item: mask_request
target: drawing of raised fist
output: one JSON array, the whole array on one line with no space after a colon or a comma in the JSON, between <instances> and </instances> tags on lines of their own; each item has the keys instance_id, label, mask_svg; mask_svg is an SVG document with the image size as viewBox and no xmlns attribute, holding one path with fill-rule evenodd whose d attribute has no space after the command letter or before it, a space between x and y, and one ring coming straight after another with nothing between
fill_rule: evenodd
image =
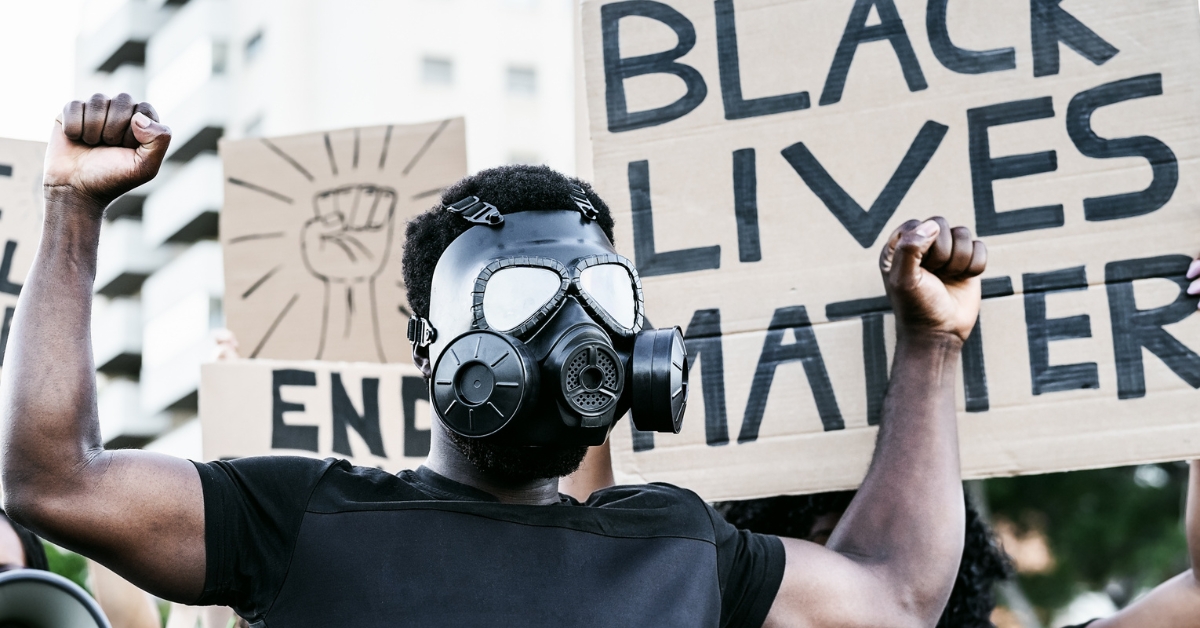
<instances>
[{"instance_id":1,"label":"drawing of raised fist","mask_svg":"<svg viewBox=\"0 0 1200 628\"><path fill-rule=\"evenodd\" d=\"M338 283L357 283L372 278L381 272L389 256L393 235L393 221L397 195L392 189L371 184L357 184L344 186L316 193L313 199L314 217L304 224L302 235L302 247L304 262L310 273L323 280Z\"/></svg>"},{"instance_id":2,"label":"drawing of raised fist","mask_svg":"<svg viewBox=\"0 0 1200 628\"><path fill-rule=\"evenodd\" d=\"M306 222L301 233L302 258L309 272L325 284L325 307L317 359L342 360L362 360L364 350L375 353L380 362L387 362L380 339L374 281L387 264L394 237L394 215L398 196L393 189L372 184L351 184L319 192L313 196L314 217Z\"/></svg>"}]
</instances>

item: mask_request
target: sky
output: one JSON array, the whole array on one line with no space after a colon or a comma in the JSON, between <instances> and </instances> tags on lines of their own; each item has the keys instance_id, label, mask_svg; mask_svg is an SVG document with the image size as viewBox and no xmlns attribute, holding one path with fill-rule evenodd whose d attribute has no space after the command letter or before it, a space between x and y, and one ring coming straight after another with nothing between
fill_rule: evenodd
<instances>
[{"instance_id":1,"label":"sky","mask_svg":"<svg viewBox=\"0 0 1200 628\"><path fill-rule=\"evenodd\" d=\"M0 0L0 52L0 109L0 137L45 141L54 118L67 101L82 96L74 94L74 76L75 40L81 24L83 0Z\"/></svg>"}]
</instances>

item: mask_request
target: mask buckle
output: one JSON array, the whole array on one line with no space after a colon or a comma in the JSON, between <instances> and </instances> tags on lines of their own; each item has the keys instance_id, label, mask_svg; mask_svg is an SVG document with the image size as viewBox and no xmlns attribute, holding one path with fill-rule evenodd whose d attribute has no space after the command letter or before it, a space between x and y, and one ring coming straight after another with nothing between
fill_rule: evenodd
<instances>
[{"instance_id":1,"label":"mask buckle","mask_svg":"<svg viewBox=\"0 0 1200 628\"><path fill-rule=\"evenodd\" d=\"M426 318L414 316L409 319L407 331L407 339L417 347L426 347L437 339L437 331Z\"/></svg>"},{"instance_id":2,"label":"mask buckle","mask_svg":"<svg viewBox=\"0 0 1200 628\"><path fill-rule=\"evenodd\" d=\"M504 223L504 217L494 205L482 201L476 196L469 196L448 206L448 210L462 217L470 223L491 226L496 226Z\"/></svg>"},{"instance_id":3,"label":"mask buckle","mask_svg":"<svg viewBox=\"0 0 1200 628\"><path fill-rule=\"evenodd\" d=\"M587 220L594 221L598 219L598 212L591 203L581 186L572 184L570 195L580 212Z\"/></svg>"}]
</instances>

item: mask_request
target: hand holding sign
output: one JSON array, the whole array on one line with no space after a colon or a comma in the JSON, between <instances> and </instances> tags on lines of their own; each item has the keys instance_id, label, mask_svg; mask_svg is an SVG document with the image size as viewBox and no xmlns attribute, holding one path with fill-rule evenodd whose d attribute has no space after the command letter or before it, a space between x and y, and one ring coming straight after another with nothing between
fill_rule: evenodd
<instances>
[{"instance_id":1,"label":"hand holding sign","mask_svg":"<svg viewBox=\"0 0 1200 628\"><path fill-rule=\"evenodd\" d=\"M58 126L52 134L45 160L44 184L47 189L80 194L95 201L103 207L122 194L152 179L158 172L171 138L170 128L157 122L157 114L148 103L135 104L127 93L111 99L96 93L87 102L73 101L67 104L57 122Z\"/></svg>"},{"instance_id":2,"label":"hand holding sign","mask_svg":"<svg viewBox=\"0 0 1200 628\"><path fill-rule=\"evenodd\" d=\"M952 334L965 341L972 331L979 312L981 293L980 275L986 267L987 251L983 243L972 239L971 231L963 226L951 229L943 217L937 217L921 222L910 220L895 230L881 252L880 266L887 292L896 314L898 329L909 331L932 331Z\"/></svg>"}]
</instances>

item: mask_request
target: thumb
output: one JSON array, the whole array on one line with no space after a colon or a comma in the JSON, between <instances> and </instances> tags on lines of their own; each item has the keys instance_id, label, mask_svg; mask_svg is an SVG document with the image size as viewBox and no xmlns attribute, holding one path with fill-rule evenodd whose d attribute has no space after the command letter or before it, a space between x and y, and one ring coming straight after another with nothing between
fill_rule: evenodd
<instances>
[{"instance_id":1,"label":"thumb","mask_svg":"<svg viewBox=\"0 0 1200 628\"><path fill-rule=\"evenodd\" d=\"M132 116L130 127L134 138L138 143L137 152L144 162L153 165L155 169L161 164L171 139L171 130L167 126L155 121L139 111Z\"/></svg>"},{"instance_id":2,"label":"thumb","mask_svg":"<svg viewBox=\"0 0 1200 628\"><path fill-rule=\"evenodd\" d=\"M924 257L936 240L941 230L940 225L933 220L926 220L902 235L897 245L889 275L889 279L894 286L901 287L912 287L918 282L921 274L921 263Z\"/></svg>"}]
</instances>

